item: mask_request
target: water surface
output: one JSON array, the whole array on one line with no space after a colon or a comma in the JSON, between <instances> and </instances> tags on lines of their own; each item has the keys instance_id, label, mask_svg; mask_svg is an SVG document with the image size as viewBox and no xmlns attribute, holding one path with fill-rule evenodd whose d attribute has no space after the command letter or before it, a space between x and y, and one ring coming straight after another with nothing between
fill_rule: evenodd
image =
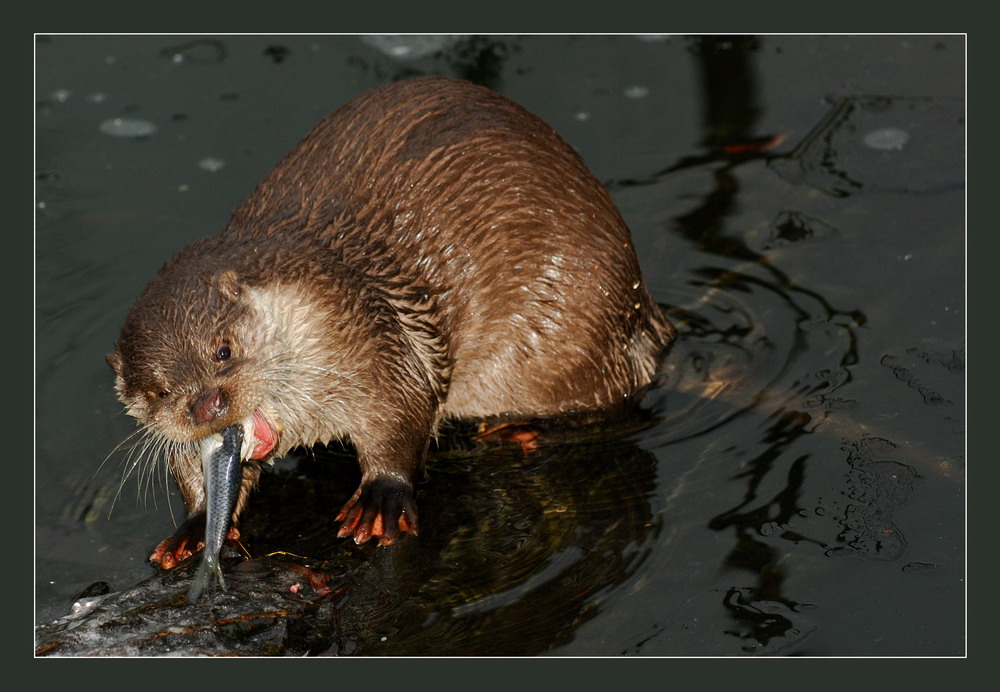
<instances>
[{"instance_id":1,"label":"water surface","mask_svg":"<svg viewBox=\"0 0 1000 692\"><path fill-rule=\"evenodd\" d=\"M434 73L471 79L505 93L553 125L608 185L633 232L646 281L682 331L659 382L630 426L591 430L527 454L516 448L442 447L431 461L431 479L421 487L422 534L402 548L382 584L391 607L329 654L955 656L965 652L965 418L964 39L952 36L766 37L537 36L453 37L54 37L39 38L36 50L36 616L39 623L62 616L85 586L101 579L122 590L151 573L145 558L183 512L161 468L139 469L121 484L123 454L109 454L134 429L115 399L105 359L129 304L166 258L193 240L216 233L255 184L320 118L363 90L405 76ZM292 458L262 482L260 493L338 508L346 497L305 499L308 479L336 472L351 492L351 458ZM261 549L295 548L294 530L284 543Z\"/></svg>"}]
</instances>

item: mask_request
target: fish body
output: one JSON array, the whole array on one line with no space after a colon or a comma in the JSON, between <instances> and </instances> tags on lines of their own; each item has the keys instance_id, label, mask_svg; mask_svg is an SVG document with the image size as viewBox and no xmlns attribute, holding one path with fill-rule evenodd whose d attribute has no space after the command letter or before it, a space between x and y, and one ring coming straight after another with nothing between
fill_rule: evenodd
<instances>
[{"instance_id":1,"label":"fish body","mask_svg":"<svg viewBox=\"0 0 1000 692\"><path fill-rule=\"evenodd\" d=\"M244 428L241 423L237 423L216 434L204 439L201 444L201 452L206 501L205 543L202 560L187 596L187 603L194 603L216 582L224 591L225 585L219 560L221 550L230 525L239 493L242 477L241 459L244 435Z\"/></svg>"}]
</instances>

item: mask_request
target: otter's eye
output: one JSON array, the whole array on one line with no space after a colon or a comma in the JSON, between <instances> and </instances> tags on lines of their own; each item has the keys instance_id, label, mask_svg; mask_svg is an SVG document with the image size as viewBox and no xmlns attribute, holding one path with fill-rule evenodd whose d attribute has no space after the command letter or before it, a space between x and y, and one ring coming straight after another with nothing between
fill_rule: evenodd
<instances>
[{"instance_id":1,"label":"otter's eye","mask_svg":"<svg viewBox=\"0 0 1000 692\"><path fill-rule=\"evenodd\" d=\"M215 352L215 359L220 362L224 362L230 359L232 355L231 349L228 343L224 341L220 343Z\"/></svg>"},{"instance_id":2,"label":"otter's eye","mask_svg":"<svg viewBox=\"0 0 1000 692\"><path fill-rule=\"evenodd\" d=\"M147 391L146 396L151 399L154 398L158 398L162 399L170 396L170 391L166 390L160 391Z\"/></svg>"}]
</instances>

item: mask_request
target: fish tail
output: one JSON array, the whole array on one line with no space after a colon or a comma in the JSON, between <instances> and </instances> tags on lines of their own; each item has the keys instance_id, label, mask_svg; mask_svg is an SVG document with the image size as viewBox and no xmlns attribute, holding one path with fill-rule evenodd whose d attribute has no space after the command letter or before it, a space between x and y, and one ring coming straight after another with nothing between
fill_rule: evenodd
<instances>
[{"instance_id":1,"label":"fish tail","mask_svg":"<svg viewBox=\"0 0 1000 692\"><path fill-rule=\"evenodd\" d=\"M225 582L222 574L221 567L217 561L203 559L197 570L190 588L187 595L186 602L189 605L194 603L200 599L203 595L209 591L213 584L217 583L221 590L226 590Z\"/></svg>"}]
</instances>

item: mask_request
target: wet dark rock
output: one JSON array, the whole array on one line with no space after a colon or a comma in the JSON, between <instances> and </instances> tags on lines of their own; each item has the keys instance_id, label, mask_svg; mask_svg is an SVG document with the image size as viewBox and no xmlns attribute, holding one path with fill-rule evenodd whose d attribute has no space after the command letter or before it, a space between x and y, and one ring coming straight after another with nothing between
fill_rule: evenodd
<instances>
[{"instance_id":1,"label":"wet dark rock","mask_svg":"<svg viewBox=\"0 0 1000 692\"><path fill-rule=\"evenodd\" d=\"M91 599L100 596L108 595L112 590L110 585L106 582L102 581L98 581L85 588L77 597L77 602L87 599Z\"/></svg>"},{"instance_id":2,"label":"wet dark rock","mask_svg":"<svg viewBox=\"0 0 1000 692\"><path fill-rule=\"evenodd\" d=\"M184 603L197 560L171 571L160 573L128 590L79 600L69 615L36 629L36 654L40 656L204 656L227 655L305 655L327 647L334 634L335 589L326 585L330 577L292 562L261 558L227 571L228 591L214 593L191 606Z\"/></svg>"}]
</instances>

